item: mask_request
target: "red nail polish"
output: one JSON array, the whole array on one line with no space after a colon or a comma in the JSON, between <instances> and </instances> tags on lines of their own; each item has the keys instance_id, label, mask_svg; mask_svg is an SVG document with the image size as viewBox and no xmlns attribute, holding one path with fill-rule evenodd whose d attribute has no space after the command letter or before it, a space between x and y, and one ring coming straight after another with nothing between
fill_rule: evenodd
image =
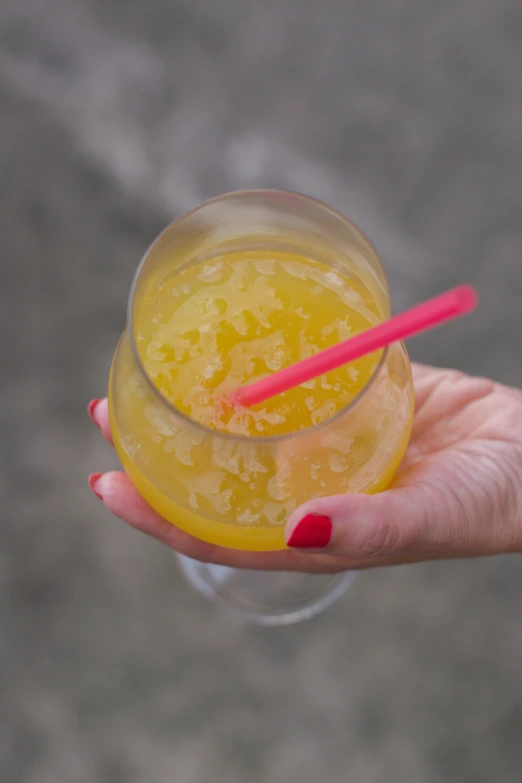
<instances>
[{"instance_id":1,"label":"red nail polish","mask_svg":"<svg viewBox=\"0 0 522 783\"><path fill-rule=\"evenodd\" d=\"M89 486L96 496L102 500L103 498L99 491L98 492L96 488L96 484L103 474L101 473L94 473L89 476L88 481Z\"/></svg>"},{"instance_id":2,"label":"red nail polish","mask_svg":"<svg viewBox=\"0 0 522 783\"><path fill-rule=\"evenodd\" d=\"M87 408L88 415L96 426L100 426L98 422L95 417L95 411L97 407L101 400L99 399L93 399L89 404Z\"/></svg>"},{"instance_id":3,"label":"red nail polish","mask_svg":"<svg viewBox=\"0 0 522 783\"><path fill-rule=\"evenodd\" d=\"M332 521L329 516L322 515L308 514L300 520L291 535L287 545L296 548L323 548L329 543L332 532Z\"/></svg>"}]
</instances>

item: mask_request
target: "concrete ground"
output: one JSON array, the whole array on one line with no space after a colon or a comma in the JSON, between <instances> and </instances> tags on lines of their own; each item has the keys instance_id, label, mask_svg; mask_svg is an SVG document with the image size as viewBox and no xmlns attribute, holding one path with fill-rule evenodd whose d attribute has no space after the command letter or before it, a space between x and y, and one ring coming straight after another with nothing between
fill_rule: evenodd
<instances>
[{"instance_id":1,"label":"concrete ground","mask_svg":"<svg viewBox=\"0 0 522 783\"><path fill-rule=\"evenodd\" d=\"M516 557L425 565L364 574L336 608L308 624L282 630L259 630L217 613L182 583L170 553L111 518L86 488L86 474L115 465L115 458L83 413L87 400L104 392L112 348L123 325L125 300L132 272L145 247L164 223L206 197L231 188L270 186L298 189L325 199L354 218L375 241L389 270L397 309L462 280L473 280L483 293L478 316L412 343L412 356L522 385L521 322L522 260L522 7L518 0L321 0L2 0L0 7L1 356L0 697L0 781L7 783L260 782L323 783L519 783L522 778L522 560Z\"/></svg>"}]
</instances>

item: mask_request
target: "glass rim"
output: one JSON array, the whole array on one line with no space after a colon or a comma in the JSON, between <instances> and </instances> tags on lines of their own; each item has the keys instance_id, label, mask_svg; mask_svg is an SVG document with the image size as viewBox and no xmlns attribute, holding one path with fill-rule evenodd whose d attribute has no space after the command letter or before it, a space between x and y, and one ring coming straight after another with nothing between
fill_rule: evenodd
<instances>
[{"instance_id":1,"label":"glass rim","mask_svg":"<svg viewBox=\"0 0 522 783\"><path fill-rule=\"evenodd\" d=\"M282 443L323 429L340 419L353 409L364 399L382 370L389 352L389 345L382 348L382 354L371 376L354 398L331 416L316 425L310 425L299 430L270 436L244 435L211 428L192 418L178 408L157 388L145 367L140 357L134 332L133 303L141 272L153 249L165 234L206 207L221 201L241 197L269 195L289 196L300 201L309 203L329 213L354 229L364 240L373 252L379 269L383 276L388 297L390 298L389 281L379 255L374 245L356 224L340 212L319 199L297 192L272 188L230 191L205 200L178 218L171 221L152 241L144 253L134 273L127 303L127 328L132 353L139 369L149 388L162 404L173 414L207 435L224 438L237 443L255 442L259 444Z\"/></svg>"}]
</instances>

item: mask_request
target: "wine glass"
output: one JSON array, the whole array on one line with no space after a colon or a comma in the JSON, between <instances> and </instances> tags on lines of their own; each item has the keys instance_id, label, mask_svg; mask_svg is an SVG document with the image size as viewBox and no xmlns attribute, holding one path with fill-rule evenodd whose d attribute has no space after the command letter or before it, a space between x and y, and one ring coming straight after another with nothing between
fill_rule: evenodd
<instances>
[{"instance_id":1,"label":"wine glass","mask_svg":"<svg viewBox=\"0 0 522 783\"><path fill-rule=\"evenodd\" d=\"M164 518L196 537L218 545L253 551L284 550L283 527L290 511L310 498L350 492L378 493L389 486L406 450L413 418L413 389L409 359L403 343L392 344L377 354L371 375L351 402L317 425L274 436L252 436L213 429L189 417L174 404L148 369L143 343L146 321L167 317L155 307L165 286L174 286L190 266L223 258L232 253L286 253L323 264L371 301L378 321L390 316L390 296L385 274L375 249L354 224L323 203L295 193L261 190L226 194L205 203L167 227L150 246L136 272L129 299L127 325L114 354L109 383L109 407L114 444L124 468L142 495ZM353 581L354 573L322 574L251 571L199 562L178 554L179 567L192 586L203 595L255 622L266 625L288 624L312 617L335 601Z\"/></svg>"}]
</instances>

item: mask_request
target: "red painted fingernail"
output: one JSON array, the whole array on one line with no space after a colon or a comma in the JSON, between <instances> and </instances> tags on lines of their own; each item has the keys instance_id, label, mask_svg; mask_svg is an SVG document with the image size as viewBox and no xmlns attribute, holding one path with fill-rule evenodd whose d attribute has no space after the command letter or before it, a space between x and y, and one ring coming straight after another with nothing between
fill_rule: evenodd
<instances>
[{"instance_id":1,"label":"red painted fingernail","mask_svg":"<svg viewBox=\"0 0 522 783\"><path fill-rule=\"evenodd\" d=\"M293 531L288 542L288 547L305 548L323 548L329 543L332 532L332 521L329 516L321 515L309 514L301 519Z\"/></svg>"},{"instance_id":2,"label":"red painted fingernail","mask_svg":"<svg viewBox=\"0 0 522 783\"><path fill-rule=\"evenodd\" d=\"M96 496L102 500L104 500L100 492L96 488L96 484L103 474L101 473L94 473L89 476L88 481L89 486Z\"/></svg>"},{"instance_id":3,"label":"red painted fingernail","mask_svg":"<svg viewBox=\"0 0 522 783\"><path fill-rule=\"evenodd\" d=\"M87 408L88 415L96 426L100 426L95 416L95 412L97 407L101 400L99 399L93 399L89 404Z\"/></svg>"}]
</instances>

